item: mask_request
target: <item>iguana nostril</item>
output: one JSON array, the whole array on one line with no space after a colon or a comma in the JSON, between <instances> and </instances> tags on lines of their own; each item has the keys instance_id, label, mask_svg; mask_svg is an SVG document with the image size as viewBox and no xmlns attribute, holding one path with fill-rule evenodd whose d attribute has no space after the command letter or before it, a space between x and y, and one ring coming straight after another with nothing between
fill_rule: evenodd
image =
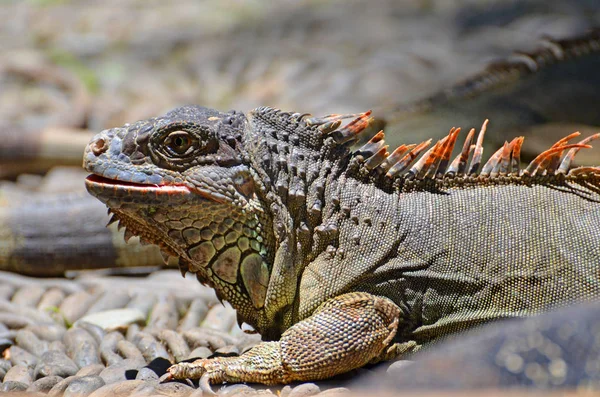
<instances>
[{"instance_id":1,"label":"iguana nostril","mask_svg":"<svg viewBox=\"0 0 600 397\"><path fill-rule=\"evenodd\" d=\"M97 156L103 153L107 150L108 145L107 147L105 140L103 138L99 138L90 144L90 147L93 153Z\"/></svg>"}]
</instances>

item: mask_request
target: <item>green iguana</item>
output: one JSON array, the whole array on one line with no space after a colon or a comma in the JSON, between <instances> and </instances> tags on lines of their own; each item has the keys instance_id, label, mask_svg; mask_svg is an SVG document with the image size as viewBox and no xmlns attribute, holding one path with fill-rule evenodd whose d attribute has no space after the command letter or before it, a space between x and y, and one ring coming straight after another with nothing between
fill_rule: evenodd
<instances>
[{"instance_id":1,"label":"green iguana","mask_svg":"<svg viewBox=\"0 0 600 397\"><path fill-rule=\"evenodd\" d=\"M571 167L575 155L600 133L572 144L577 132L559 141L523 169L519 165L522 136L506 143L481 167L482 146L487 121L473 144L475 130L470 131L457 157L451 157L460 129L454 129L425 153L430 141L400 146L389 154L381 131L355 152L349 148L370 122L370 111L359 115L312 117L262 106L246 114L235 111L227 113L196 106L185 106L162 116L103 131L94 137L84 152L84 168L92 174L85 180L89 192L106 204L126 231L161 247L166 256L178 256L181 272L191 272L237 309L239 323L246 322L262 335L264 342L238 357L222 357L177 364L169 369L169 378L200 378L202 385L221 382L258 382L268 384L327 378L378 360L390 359L447 335L491 320L535 314L551 308L600 299L600 167Z\"/></svg>"}]
</instances>

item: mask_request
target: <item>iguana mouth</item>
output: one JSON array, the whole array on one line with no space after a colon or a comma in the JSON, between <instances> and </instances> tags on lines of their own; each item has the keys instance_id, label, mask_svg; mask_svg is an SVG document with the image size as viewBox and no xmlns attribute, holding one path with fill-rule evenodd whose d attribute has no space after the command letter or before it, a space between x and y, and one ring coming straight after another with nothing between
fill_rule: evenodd
<instances>
[{"instance_id":1,"label":"iguana mouth","mask_svg":"<svg viewBox=\"0 0 600 397\"><path fill-rule=\"evenodd\" d=\"M137 192L153 192L158 194L165 193L191 193L189 187L182 185L161 185L137 183L115 179L111 179L95 174L90 174L85 181L87 187L91 187L103 189L118 189L120 188L128 191L132 193Z\"/></svg>"},{"instance_id":2,"label":"iguana mouth","mask_svg":"<svg viewBox=\"0 0 600 397\"><path fill-rule=\"evenodd\" d=\"M196 187L193 190L188 186L181 184L167 184L163 185L138 183L107 178L96 174L91 174L85 180L86 187L88 192L109 206L114 208L126 203L140 205L166 205L187 204L189 205L198 204L203 201L209 201L221 203L226 201L225 197L217 193L207 189Z\"/></svg>"}]
</instances>

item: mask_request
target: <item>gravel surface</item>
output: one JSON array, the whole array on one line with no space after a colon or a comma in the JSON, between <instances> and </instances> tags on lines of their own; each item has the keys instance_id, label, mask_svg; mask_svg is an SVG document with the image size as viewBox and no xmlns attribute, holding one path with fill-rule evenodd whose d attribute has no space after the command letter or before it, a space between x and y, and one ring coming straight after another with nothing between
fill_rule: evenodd
<instances>
[{"instance_id":1,"label":"gravel surface","mask_svg":"<svg viewBox=\"0 0 600 397\"><path fill-rule=\"evenodd\" d=\"M164 395L171 396L198 396L201 392L194 383L178 382L160 384L159 379L171 363L218 354L240 354L260 341L260 336L246 334L238 327L234 311L230 306L219 303L212 290L201 285L193 278L182 278L178 270L162 270L143 277L111 277L96 272L82 273L73 280L59 279L37 279L0 272L0 392L17 391L37 392L55 396L111 396L121 392L138 396ZM347 389L339 387L339 382L306 383L291 386L270 388L260 385L229 385L213 387L221 395L262 393L266 394L279 393L283 397L326 395Z\"/></svg>"}]
</instances>

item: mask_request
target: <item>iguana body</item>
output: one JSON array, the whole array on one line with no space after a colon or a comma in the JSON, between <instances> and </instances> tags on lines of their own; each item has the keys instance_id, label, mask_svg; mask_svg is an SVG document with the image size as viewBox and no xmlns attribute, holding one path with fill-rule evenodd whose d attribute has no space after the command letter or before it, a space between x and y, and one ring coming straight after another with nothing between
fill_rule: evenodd
<instances>
[{"instance_id":1,"label":"iguana body","mask_svg":"<svg viewBox=\"0 0 600 397\"><path fill-rule=\"evenodd\" d=\"M343 115L312 118L264 107L245 115L238 112L224 113L196 106L178 108L164 116L105 131L93 138L84 154L84 167L93 174L86 181L88 190L106 204L128 231L161 247L169 255L178 256L182 271L191 271L237 309L239 321L251 324L267 341L239 357L219 358L176 365L170 369L171 377L202 377L203 382L241 381L271 383L326 378L373 361L394 357L442 336L489 320L534 314L550 308L600 298L600 234L600 168L570 168L575 153L599 134L575 144L566 144L573 134L542 154L524 170L518 170L522 137L507 143L481 168L479 163L486 123L473 146L474 131L470 132L460 155L449 164L459 130L454 130L411 166L429 142L401 147L389 154L381 132L355 153L348 148L369 123L369 113L362 114L342 128Z\"/></svg>"}]
</instances>

